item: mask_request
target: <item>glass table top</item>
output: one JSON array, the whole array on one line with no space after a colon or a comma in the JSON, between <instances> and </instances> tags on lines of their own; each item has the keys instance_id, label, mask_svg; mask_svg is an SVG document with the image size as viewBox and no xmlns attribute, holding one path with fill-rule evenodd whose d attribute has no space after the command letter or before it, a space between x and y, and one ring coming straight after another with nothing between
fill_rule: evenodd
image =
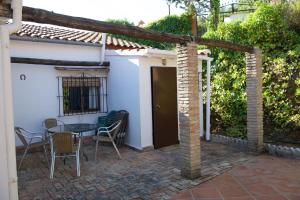
<instances>
[{"instance_id":1,"label":"glass table top","mask_svg":"<svg viewBox=\"0 0 300 200\"><path fill-rule=\"evenodd\" d=\"M78 123L74 124L69 124L59 125L55 127L48 129L48 132L52 133L61 132L70 132L79 133L86 132L94 130L98 129L97 128L96 124L81 123Z\"/></svg>"}]
</instances>

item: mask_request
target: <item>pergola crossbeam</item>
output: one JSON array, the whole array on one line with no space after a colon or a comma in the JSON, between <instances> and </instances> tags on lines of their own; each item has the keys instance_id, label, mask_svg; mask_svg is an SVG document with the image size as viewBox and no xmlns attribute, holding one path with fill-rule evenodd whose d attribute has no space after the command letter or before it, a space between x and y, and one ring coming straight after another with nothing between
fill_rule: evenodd
<instances>
[{"instance_id":1,"label":"pergola crossbeam","mask_svg":"<svg viewBox=\"0 0 300 200\"><path fill-rule=\"evenodd\" d=\"M154 41L181 44L192 42L210 47L217 47L224 48L232 50L252 53L254 48L249 46L238 44L232 42L212 39L207 39L198 37L194 38L190 36L184 35L178 35L174 34L155 31L151 30L147 30L139 27L127 25L122 25L106 22L90 19L60 14L55 13L50 11L29 7L23 6L23 21L30 21L32 22L49 24L66 27L91 31L107 33L115 34L119 34L141 39L153 40ZM5 4L0 7L0 17L11 17L10 6L7 4Z\"/></svg>"}]
</instances>

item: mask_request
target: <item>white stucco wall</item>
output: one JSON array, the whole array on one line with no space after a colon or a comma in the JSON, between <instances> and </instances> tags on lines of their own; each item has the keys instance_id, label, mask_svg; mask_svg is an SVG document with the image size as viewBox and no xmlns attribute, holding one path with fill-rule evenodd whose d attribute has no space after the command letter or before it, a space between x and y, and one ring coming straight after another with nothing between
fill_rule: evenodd
<instances>
[{"instance_id":1,"label":"white stucco wall","mask_svg":"<svg viewBox=\"0 0 300 200\"><path fill-rule=\"evenodd\" d=\"M59 113L58 86L57 76L68 76L77 74L82 72L64 71L55 70L55 66L43 65L12 64L12 80L13 90L14 112L14 120L15 126L19 126L29 130L42 131L42 122L47 118L55 117L66 123L95 123L100 113L69 116L58 117ZM89 47L73 45L52 44L44 43L33 43L18 41L12 41L11 55L18 57L25 57L51 59L81 61L100 61L100 47ZM89 73L95 76L105 76L108 74L99 71L87 72L84 73ZM26 80L20 80L20 75L22 74L26 75ZM17 138L17 145L21 144Z\"/></svg>"},{"instance_id":2,"label":"white stucco wall","mask_svg":"<svg viewBox=\"0 0 300 200\"><path fill-rule=\"evenodd\" d=\"M141 150L144 148L153 146L152 115L152 103L151 80L151 67L154 66L158 67L162 66L162 58L145 56L146 52L142 50L138 51L112 51L108 50L106 54L106 58L111 63L108 81L109 89L108 88L109 94L108 102L109 110L115 110L124 109L129 112L129 118L128 137L126 141L127 144ZM167 67L176 67L176 58L172 58L167 60Z\"/></svg>"},{"instance_id":3,"label":"white stucco wall","mask_svg":"<svg viewBox=\"0 0 300 200\"><path fill-rule=\"evenodd\" d=\"M107 91L108 95L107 99L108 111L115 110L127 110L129 113L128 134L125 143L137 149L142 149L153 145L152 118L151 70L151 66L162 66L162 58L159 54L153 55L146 50L134 51L125 51L106 50L106 61L110 61L110 69L108 73ZM66 76L75 75L83 71L61 71L54 68L56 66L42 65L12 64L12 71L15 126L19 126L31 130L42 131L42 123L44 119L52 117L58 118L66 123L96 123L97 118L101 113L58 117L59 113L58 86L57 76ZM71 45L18 41L12 41L11 55L17 57L22 57L63 60L80 61L99 61L101 49L97 47ZM166 66L171 67L176 67L176 60L172 54L165 52L168 58ZM107 76L107 72L84 71L95 76ZM20 74L26 74L26 80L20 80ZM17 145L21 144L17 139Z\"/></svg>"},{"instance_id":4,"label":"white stucco wall","mask_svg":"<svg viewBox=\"0 0 300 200\"><path fill-rule=\"evenodd\" d=\"M142 148L141 143L141 134L142 134L140 126L139 87L139 56L135 55L122 55L114 51L107 51L106 56L106 60L110 61L110 69L108 79L108 110L119 110L123 109L129 112L128 134L125 143L135 148L140 149Z\"/></svg>"},{"instance_id":5,"label":"white stucco wall","mask_svg":"<svg viewBox=\"0 0 300 200\"><path fill-rule=\"evenodd\" d=\"M141 132L143 133L141 136L141 144L142 148L153 146L153 134L152 109L152 100L151 77L151 67L175 67L177 66L176 61L176 59L167 59L166 66L162 66L162 60L161 58L153 57L140 57L139 61L140 61L139 75L140 95L140 112Z\"/></svg>"}]
</instances>

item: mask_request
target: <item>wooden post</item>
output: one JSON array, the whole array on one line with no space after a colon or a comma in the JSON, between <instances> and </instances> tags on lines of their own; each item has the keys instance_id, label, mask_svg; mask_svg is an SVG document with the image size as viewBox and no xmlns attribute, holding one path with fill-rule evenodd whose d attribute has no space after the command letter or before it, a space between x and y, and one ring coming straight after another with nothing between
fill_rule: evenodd
<instances>
[{"instance_id":1,"label":"wooden post","mask_svg":"<svg viewBox=\"0 0 300 200\"><path fill-rule=\"evenodd\" d=\"M195 39L198 35L197 19L197 14L195 13L194 12L191 16L191 20L192 34Z\"/></svg>"},{"instance_id":2,"label":"wooden post","mask_svg":"<svg viewBox=\"0 0 300 200\"><path fill-rule=\"evenodd\" d=\"M12 15L12 11L10 6L11 0L0 0L0 16L3 17L10 17Z\"/></svg>"},{"instance_id":3,"label":"wooden post","mask_svg":"<svg viewBox=\"0 0 300 200\"><path fill-rule=\"evenodd\" d=\"M197 12L195 7L193 3L191 1L189 4L188 11L187 11L189 14L191 25L191 32L193 37L196 38L197 38L198 34L197 19Z\"/></svg>"}]
</instances>

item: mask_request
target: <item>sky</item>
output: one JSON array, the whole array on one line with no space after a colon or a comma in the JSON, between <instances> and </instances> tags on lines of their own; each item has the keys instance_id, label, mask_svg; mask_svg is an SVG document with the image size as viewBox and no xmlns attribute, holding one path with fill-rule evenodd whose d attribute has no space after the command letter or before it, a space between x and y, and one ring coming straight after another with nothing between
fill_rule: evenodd
<instances>
[{"instance_id":1,"label":"sky","mask_svg":"<svg viewBox=\"0 0 300 200\"><path fill-rule=\"evenodd\" d=\"M38 8L44 9L58 13L63 14L88 18L104 21L108 19L126 19L137 24L141 19L146 23L156 20L167 15L168 15L168 7L165 0L23 0L23 5ZM171 10L171 14L179 14L183 13L183 10L172 5Z\"/></svg>"}]
</instances>

